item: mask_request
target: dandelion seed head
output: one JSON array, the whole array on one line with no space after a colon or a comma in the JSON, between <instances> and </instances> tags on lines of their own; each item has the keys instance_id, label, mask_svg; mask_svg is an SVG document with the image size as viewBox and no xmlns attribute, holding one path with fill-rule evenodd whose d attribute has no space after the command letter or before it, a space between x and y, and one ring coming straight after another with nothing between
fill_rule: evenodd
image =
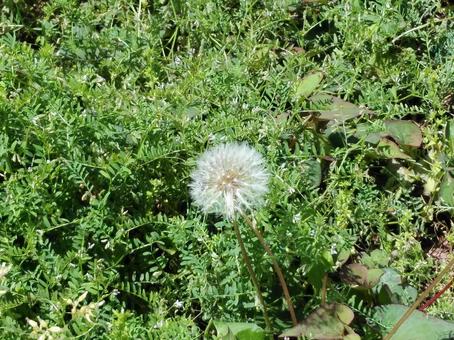
<instances>
[{"instance_id":1,"label":"dandelion seed head","mask_svg":"<svg viewBox=\"0 0 454 340\"><path fill-rule=\"evenodd\" d=\"M196 168L191 175L192 181L190 185L190 190L191 196L197 206L206 213L214 213L222 215L228 219L233 219L236 214L245 212L263 204L264 196L268 190L267 186L269 175L265 168L262 156L255 150L245 143L227 143L212 148L206 151L199 157Z\"/></svg>"}]
</instances>

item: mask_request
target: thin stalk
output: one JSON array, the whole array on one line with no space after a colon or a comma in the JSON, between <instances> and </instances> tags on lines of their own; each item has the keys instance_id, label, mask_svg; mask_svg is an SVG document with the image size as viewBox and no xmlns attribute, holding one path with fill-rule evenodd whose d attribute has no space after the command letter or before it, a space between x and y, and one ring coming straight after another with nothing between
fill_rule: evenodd
<instances>
[{"instance_id":1,"label":"thin stalk","mask_svg":"<svg viewBox=\"0 0 454 340\"><path fill-rule=\"evenodd\" d=\"M267 330L271 333L272 329L270 320L268 316L267 308L265 304L264 299L259 286L258 280L253 270L251 262L244 245L238 225L235 219L232 224L238 241L239 243L243 259L245 263L251 279L254 285L260 302L262 306L264 318Z\"/></svg>"},{"instance_id":2,"label":"thin stalk","mask_svg":"<svg viewBox=\"0 0 454 340\"><path fill-rule=\"evenodd\" d=\"M271 259L274 270L275 271L283 291L287 306L289 312L294 326L297 326L298 323L287 285L283 274L281 269L270 247L269 247L260 231L255 227L255 222L250 219L246 216L244 216L246 221L253 231L261 244Z\"/></svg>"},{"instance_id":3,"label":"thin stalk","mask_svg":"<svg viewBox=\"0 0 454 340\"><path fill-rule=\"evenodd\" d=\"M328 274L325 273L324 277L323 278L322 286L321 297L321 304L323 307L326 303L327 290L328 280Z\"/></svg>"},{"instance_id":4,"label":"thin stalk","mask_svg":"<svg viewBox=\"0 0 454 340\"><path fill-rule=\"evenodd\" d=\"M393 44L401 38L406 35L412 32L419 30L436 22L441 22L446 20L447 21L453 19L453 17L446 17L448 18L436 19L432 21L429 21L423 24L408 30L399 35L392 40L392 42Z\"/></svg>"},{"instance_id":5,"label":"thin stalk","mask_svg":"<svg viewBox=\"0 0 454 340\"><path fill-rule=\"evenodd\" d=\"M412 313L422 302L422 301L426 299L429 294L433 289L442 279L446 273L450 272L454 265L454 257L436 277L428 287L421 293L417 299L398 321L387 335L382 340L390 340L397 331L401 325L405 322Z\"/></svg>"},{"instance_id":6,"label":"thin stalk","mask_svg":"<svg viewBox=\"0 0 454 340\"><path fill-rule=\"evenodd\" d=\"M433 304L439 297L451 287L454 283L454 276L444 287L431 298L420 307L419 308L420 311L423 311Z\"/></svg>"}]
</instances>

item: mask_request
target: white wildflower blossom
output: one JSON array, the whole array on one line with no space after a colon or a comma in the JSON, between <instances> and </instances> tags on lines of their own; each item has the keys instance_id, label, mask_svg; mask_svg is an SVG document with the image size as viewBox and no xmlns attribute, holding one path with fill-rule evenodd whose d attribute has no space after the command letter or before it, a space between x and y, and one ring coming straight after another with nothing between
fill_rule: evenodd
<instances>
[{"instance_id":1,"label":"white wildflower blossom","mask_svg":"<svg viewBox=\"0 0 454 340\"><path fill-rule=\"evenodd\" d=\"M301 213L298 213L294 215L292 219L292 222L295 224L299 224L297 223L301 222L302 218Z\"/></svg>"},{"instance_id":2,"label":"white wildflower blossom","mask_svg":"<svg viewBox=\"0 0 454 340\"><path fill-rule=\"evenodd\" d=\"M164 325L164 320L161 320L157 322L153 327L154 329L158 329L163 327Z\"/></svg>"},{"instance_id":3,"label":"white wildflower blossom","mask_svg":"<svg viewBox=\"0 0 454 340\"><path fill-rule=\"evenodd\" d=\"M36 321L26 318L27 322L32 329L32 332L29 334L31 339L46 340L53 340L61 337L56 334L63 332L65 330L57 326L53 326L49 327L48 322L38 317L38 321Z\"/></svg>"},{"instance_id":4,"label":"white wildflower blossom","mask_svg":"<svg viewBox=\"0 0 454 340\"><path fill-rule=\"evenodd\" d=\"M176 300L174 304L174 307L177 309L182 309L184 307L184 303L182 301Z\"/></svg>"},{"instance_id":5,"label":"white wildflower blossom","mask_svg":"<svg viewBox=\"0 0 454 340\"><path fill-rule=\"evenodd\" d=\"M216 213L222 215L228 219L232 219L238 214L259 206L264 202L264 196L268 190L267 186L269 175L265 168L262 156L256 151L245 143L229 143L220 145L206 151L200 157L197 162L197 167L191 176L192 180L190 187L191 195L196 205L202 209L205 213Z\"/></svg>"},{"instance_id":6,"label":"white wildflower blossom","mask_svg":"<svg viewBox=\"0 0 454 340\"><path fill-rule=\"evenodd\" d=\"M1 280L8 274L12 267L12 265L11 264L1 263L0 266L0 280Z\"/></svg>"},{"instance_id":7,"label":"white wildflower blossom","mask_svg":"<svg viewBox=\"0 0 454 340\"><path fill-rule=\"evenodd\" d=\"M88 292L86 291L74 301L70 299L65 300L67 303L72 305L71 314L73 318L81 317L85 318L88 322L93 323L94 312L106 302L103 300L99 302L92 302L87 305L84 305L79 308L79 304L83 302L87 298Z\"/></svg>"}]
</instances>

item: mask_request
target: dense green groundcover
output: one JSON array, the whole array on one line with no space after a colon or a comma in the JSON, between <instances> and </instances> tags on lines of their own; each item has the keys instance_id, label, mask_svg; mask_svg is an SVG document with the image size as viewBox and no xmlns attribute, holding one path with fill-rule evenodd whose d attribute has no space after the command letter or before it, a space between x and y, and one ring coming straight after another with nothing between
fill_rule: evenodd
<instances>
[{"instance_id":1,"label":"dense green groundcover","mask_svg":"<svg viewBox=\"0 0 454 340\"><path fill-rule=\"evenodd\" d=\"M321 304L321 285L324 274L328 272L327 302L345 303L356 313L351 327L365 339L378 338L379 325L369 311L381 301L371 289L357 290L340 274L341 256L350 255L347 263L363 262L370 267L390 268L420 292L447 260L454 238L452 229L454 146L454 12L446 2L427 0L272 1L144 0L2 0L0 10L0 338L112 338L197 339L211 320L250 322L264 327L262 315L230 224L215 216L203 216L190 201L188 186L197 156L210 146L229 141L246 141L263 155L272 177L265 206L254 216L282 266L300 321ZM275 334L291 326L281 290L262 248L245 225L240 225L269 307ZM324 92L371 111L338 123L320 121L309 96ZM391 119L413 120L422 132L422 146L408 147L391 135L377 142L355 133L361 125L372 131L385 130L384 121ZM448 320L454 320L454 294L448 292L427 310L430 314ZM315 85L300 80L315 73ZM408 304L412 298L391 302Z\"/></svg>"}]
</instances>

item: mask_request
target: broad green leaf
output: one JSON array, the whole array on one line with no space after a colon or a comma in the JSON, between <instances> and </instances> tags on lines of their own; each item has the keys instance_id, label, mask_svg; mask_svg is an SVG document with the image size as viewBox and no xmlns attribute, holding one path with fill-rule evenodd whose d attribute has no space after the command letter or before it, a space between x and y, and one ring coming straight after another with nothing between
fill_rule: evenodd
<instances>
[{"instance_id":1,"label":"broad green leaf","mask_svg":"<svg viewBox=\"0 0 454 340\"><path fill-rule=\"evenodd\" d=\"M418 125L412 121L402 120L385 120L382 126L376 127L368 123L361 123L356 126L355 136L358 138L365 138L366 142L374 144L379 143L383 138L390 137L399 145L415 147L420 147L422 143L422 134Z\"/></svg>"},{"instance_id":2,"label":"broad green leaf","mask_svg":"<svg viewBox=\"0 0 454 340\"><path fill-rule=\"evenodd\" d=\"M332 266L334 263L333 257L331 253L332 252L325 250L322 254L324 260L327 264L328 266Z\"/></svg>"},{"instance_id":3,"label":"broad green leaf","mask_svg":"<svg viewBox=\"0 0 454 340\"><path fill-rule=\"evenodd\" d=\"M377 268L373 269L369 269L365 266L361 264L357 263L353 263L346 266L342 269L341 276L343 281L356 288L369 289L373 287L378 283L380 278L383 274L383 270Z\"/></svg>"},{"instance_id":4,"label":"broad green leaf","mask_svg":"<svg viewBox=\"0 0 454 340\"><path fill-rule=\"evenodd\" d=\"M383 126L378 126L373 125L370 123L360 123L356 125L355 130L354 136L359 139L365 138L364 139L365 141L372 144L377 144L380 140L381 138L389 136L388 135L384 130L384 123Z\"/></svg>"},{"instance_id":5,"label":"broad green leaf","mask_svg":"<svg viewBox=\"0 0 454 340\"><path fill-rule=\"evenodd\" d=\"M422 312L418 311L414 311L409 318L402 325L391 339L394 340L434 340L451 339L454 335L454 322L446 321L429 316ZM382 335L388 334L392 327L406 311L408 307L401 305L391 304L389 305L379 306L374 308L374 319L378 325L382 325L381 331Z\"/></svg>"},{"instance_id":6,"label":"broad green leaf","mask_svg":"<svg viewBox=\"0 0 454 340\"><path fill-rule=\"evenodd\" d=\"M354 315L353 311L347 306L340 304L331 304L329 305L321 306L309 315L303 322L292 328L287 330L280 335L279 338L292 337L303 337L311 339L357 339L356 337L348 338L349 335L356 335L348 325L352 322Z\"/></svg>"},{"instance_id":7,"label":"broad green leaf","mask_svg":"<svg viewBox=\"0 0 454 340\"><path fill-rule=\"evenodd\" d=\"M372 269L368 269L367 275L367 279L366 286L369 287L373 287L379 282L380 278L383 274L384 273L382 269L376 268Z\"/></svg>"},{"instance_id":8,"label":"broad green leaf","mask_svg":"<svg viewBox=\"0 0 454 340\"><path fill-rule=\"evenodd\" d=\"M336 260L336 267L340 267L341 266L347 262L351 254L351 249L342 249L339 253Z\"/></svg>"},{"instance_id":9,"label":"broad green leaf","mask_svg":"<svg viewBox=\"0 0 454 340\"><path fill-rule=\"evenodd\" d=\"M319 94L311 97L310 100L317 108L316 113L317 111L319 114L316 119L327 121L334 120L338 122L343 122L348 120L359 116L363 114L369 114L374 113L366 108L362 108L356 105L334 96L327 94Z\"/></svg>"},{"instance_id":10,"label":"broad green leaf","mask_svg":"<svg viewBox=\"0 0 454 340\"><path fill-rule=\"evenodd\" d=\"M446 138L448 142L448 144L452 154L454 154L454 119L450 119L447 123L446 130Z\"/></svg>"},{"instance_id":11,"label":"broad green leaf","mask_svg":"<svg viewBox=\"0 0 454 340\"><path fill-rule=\"evenodd\" d=\"M367 267L358 263L352 263L342 268L341 277L343 281L350 285L354 287L361 286L366 282L367 282Z\"/></svg>"},{"instance_id":12,"label":"broad green leaf","mask_svg":"<svg viewBox=\"0 0 454 340\"><path fill-rule=\"evenodd\" d=\"M312 94L317 88L320 84L323 78L323 72L314 72L307 75L302 79L295 82L294 99L299 100L302 98L306 98Z\"/></svg>"},{"instance_id":13,"label":"broad green leaf","mask_svg":"<svg viewBox=\"0 0 454 340\"><path fill-rule=\"evenodd\" d=\"M208 336L212 332L214 327L216 332L215 336L219 339L226 340L265 340L265 331L260 327L255 324L249 323L228 322L218 321L210 321L204 336Z\"/></svg>"},{"instance_id":14,"label":"broad green leaf","mask_svg":"<svg viewBox=\"0 0 454 340\"><path fill-rule=\"evenodd\" d=\"M411 157L403 152L395 142L385 137L381 138L377 146L377 149L380 155L386 158L407 159L411 159Z\"/></svg>"},{"instance_id":15,"label":"broad green leaf","mask_svg":"<svg viewBox=\"0 0 454 340\"><path fill-rule=\"evenodd\" d=\"M372 269L372 268L383 267L387 266L389 262L389 256L384 250L376 249L369 254L364 254L361 259L361 262L369 268Z\"/></svg>"},{"instance_id":16,"label":"broad green leaf","mask_svg":"<svg viewBox=\"0 0 454 340\"><path fill-rule=\"evenodd\" d=\"M453 172L454 174L454 169L448 169L445 174L440 185L438 196L442 201L445 204L451 207L454 207L454 179Z\"/></svg>"},{"instance_id":17,"label":"broad green leaf","mask_svg":"<svg viewBox=\"0 0 454 340\"><path fill-rule=\"evenodd\" d=\"M417 296L417 290L413 287L406 285L402 283L401 277L394 269L390 268L385 268L384 273L381 277L377 285L373 289L374 293L377 294L379 304L383 304L398 303L408 305L414 302Z\"/></svg>"},{"instance_id":18,"label":"broad green leaf","mask_svg":"<svg viewBox=\"0 0 454 340\"><path fill-rule=\"evenodd\" d=\"M336 314L340 321L345 324L348 325L352 322L354 318L354 314L352 310L348 307L344 305L340 304L339 304L337 305L336 306Z\"/></svg>"},{"instance_id":19,"label":"broad green leaf","mask_svg":"<svg viewBox=\"0 0 454 340\"><path fill-rule=\"evenodd\" d=\"M404 120L388 120L384 122L386 132L391 136L401 145L416 147L420 147L422 143L422 134L420 129L418 125L412 121Z\"/></svg>"},{"instance_id":20,"label":"broad green leaf","mask_svg":"<svg viewBox=\"0 0 454 340\"><path fill-rule=\"evenodd\" d=\"M322 252L321 256L318 260L314 260L310 269L307 274L308 281L316 290L321 289L322 285L322 281L325 274L331 269L334 264L334 261L330 251L327 250Z\"/></svg>"}]
</instances>

